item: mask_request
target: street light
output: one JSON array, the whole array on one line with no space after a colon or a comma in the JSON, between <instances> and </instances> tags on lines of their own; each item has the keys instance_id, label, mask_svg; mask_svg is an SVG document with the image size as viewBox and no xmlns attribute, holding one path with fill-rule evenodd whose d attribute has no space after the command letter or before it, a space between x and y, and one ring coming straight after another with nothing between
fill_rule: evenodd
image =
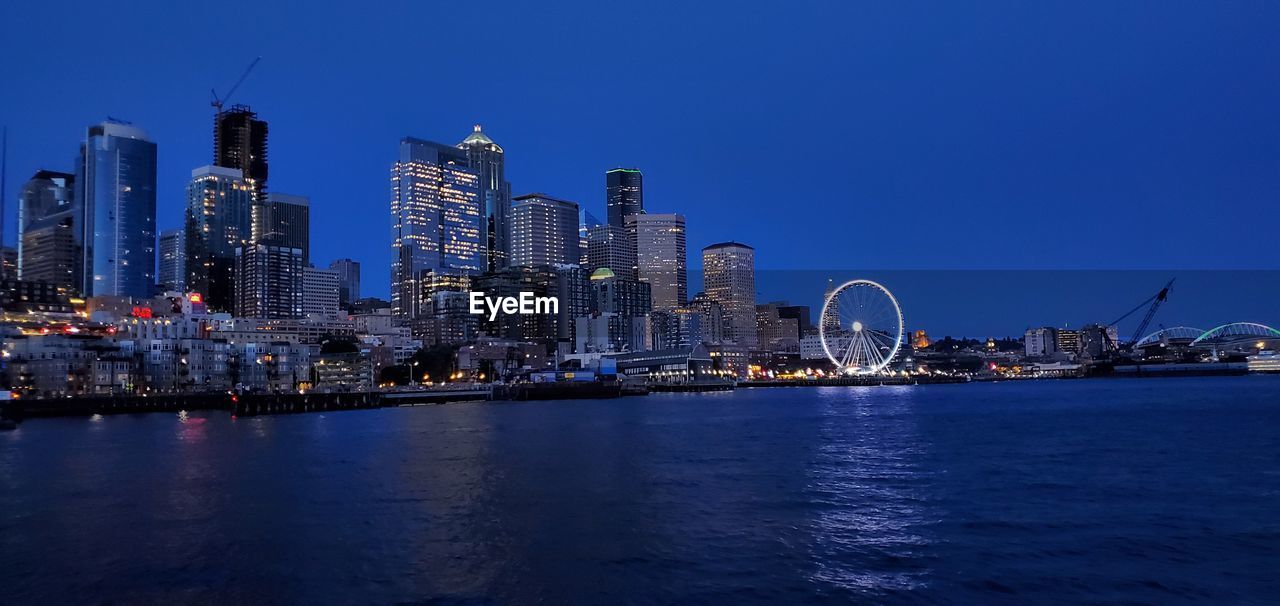
<instances>
[{"instance_id":1,"label":"street light","mask_svg":"<svg viewBox=\"0 0 1280 606\"><path fill-rule=\"evenodd\" d=\"M411 384L415 386L417 385L416 375L415 371L411 369L410 376L411 374ZM412 367L415 368L419 365L419 361L412 361Z\"/></svg>"}]
</instances>

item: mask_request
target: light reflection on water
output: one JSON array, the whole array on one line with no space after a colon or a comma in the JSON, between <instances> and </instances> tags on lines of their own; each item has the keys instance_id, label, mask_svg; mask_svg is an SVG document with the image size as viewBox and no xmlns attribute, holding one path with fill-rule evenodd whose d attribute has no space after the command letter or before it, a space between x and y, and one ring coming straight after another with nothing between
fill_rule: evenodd
<instances>
[{"instance_id":1,"label":"light reflection on water","mask_svg":"<svg viewBox=\"0 0 1280 606\"><path fill-rule=\"evenodd\" d=\"M814 518L816 581L863 594L920 588L927 582L928 569L918 565L901 565L919 560L929 546L927 501L920 488L925 472L922 460L929 443L919 434L912 411L914 390L909 387L863 387L859 388L821 388L815 391L824 415L817 458L811 466L807 491L820 512Z\"/></svg>"},{"instance_id":2,"label":"light reflection on water","mask_svg":"<svg viewBox=\"0 0 1280 606\"><path fill-rule=\"evenodd\" d=\"M31 420L0 436L0 589L5 603L600 603L1042 603L1047 601L1137 603L1266 603L1280 592L1273 565L1280 557L1273 512L1280 510L1280 376L1158 381L1081 381L914 387L756 389L714 394L661 394L621 400L462 405L243 418L204 412Z\"/></svg>"}]
</instances>

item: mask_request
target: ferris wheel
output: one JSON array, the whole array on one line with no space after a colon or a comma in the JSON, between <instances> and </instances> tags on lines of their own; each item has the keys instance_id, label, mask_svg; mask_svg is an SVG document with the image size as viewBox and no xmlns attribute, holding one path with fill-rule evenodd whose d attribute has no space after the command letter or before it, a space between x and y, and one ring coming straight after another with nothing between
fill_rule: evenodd
<instances>
[{"instance_id":1,"label":"ferris wheel","mask_svg":"<svg viewBox=\"0 0 1280 606\"><path fill-rule=\"evenodd\" d=\"M901 310L895 298L883 285L869 280L851 280L830 291L825 300L819 324L819 335L826 355L840 371L851 374L872 374L882 371L893 359L898 352L903 338L904 322Z\"/></svg>"}]
</instances>

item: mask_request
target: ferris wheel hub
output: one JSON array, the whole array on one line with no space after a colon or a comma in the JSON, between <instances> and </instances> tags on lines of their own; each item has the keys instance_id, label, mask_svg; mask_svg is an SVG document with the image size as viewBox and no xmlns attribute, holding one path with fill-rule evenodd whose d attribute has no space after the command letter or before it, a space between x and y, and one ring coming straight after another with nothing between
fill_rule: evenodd
<instances>
[{"instance_id":1,"label":"ferris wheel hub","mask_svg":"<svg viewBox=\"0 0 1280 606\"><path fill-rule=\"evenodd\" d=\"M852 324L852 328L855 332L859 332L863 329L863 325L861 321L854 321Z\"/></svg>"}]
</instances>

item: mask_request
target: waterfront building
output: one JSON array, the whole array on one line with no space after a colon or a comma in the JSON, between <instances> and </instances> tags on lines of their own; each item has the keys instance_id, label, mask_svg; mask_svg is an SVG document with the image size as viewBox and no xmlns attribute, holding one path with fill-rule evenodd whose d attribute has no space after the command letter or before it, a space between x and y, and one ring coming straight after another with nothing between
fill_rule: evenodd
<instances>
[{"instance_id":1,"label":"waterfront building","mask_svg":"<svg viewBox=\"0 0 1280 606\"><path fill-rule=\"evenodd\" d=\"M723 309L719 302L704 292L698 292L684 309L686 313L698 314L702 343L717 344L725 342L727 333L726 320Z\"/></svg>"},{"instance_id":2,"label":"waterfront building","mask_svg":"<svg viewBox=\"0 0 1280 606\"><path fill-rule=\"evenodd\" d=\"M340 278L337 271L306 267L303 270L303 311L304 315L338 316L341 310L340 303Z\"/></svg>"},{"instance_id":3,"label":"waterfront building","mask_svg":"<svg viewBox=\"0 0 1280 606\"><path fill-rule=\"evenodd\" d=\"M1116 326L1105 326L1097 324L1084 325L1080 331L1080 351L1082 356L1092 359L1097 359L1103 357L1118 347L1118 332Z\"/></svg>"},{"instance_id":4,"label":"waterfront building","mask_svg":"<svg viewBox=\"0 0 1280 606\"><path fill-rule=\"evenodd\" d=\"M511 184L505 180L505 152L482 131L481 125L475 124L472 133L457 146L466 152L467 164L479 177L478 197L481 207L483 251L485 258L485 270L492 271L506 267L510 261L510 248L512 240L511 225Z\"/></svg>"},{"instance_id":5,"label":"waterfront building","mask_svg":"<svg viewBox=\"0 0 1280 606\"><path fill-rule=\"evenodd\" d=\"M1056 351L1074 356L1081 353L1081 331L1068 329L1056 329ZM995 349L993 341L991 349Z\"/></svg>"},{"instance_id":6,"label":"waterfront building","mask_svg":"<svg viewBox=\"0 0 1280 606\"><path fill-rule=\"evenodd\" d=\"M719 303L725 317L727 331L726 338L749 350L754 350L758 345L755 306L755 271L754 248L735 242L724 242L703 248L704 290L709 298Z\"/></svg>"},{"instance_id":7,"label":"waterfront building","mask_svg":"<svg viewBox=\"0 0 1280 606\"><path fill-rule=\"evenodd\" d=\"M794 318L785 318L781 316L780 310L785 304L781 302L773 302L756 306L757 337L761 350L771 352L798 352L800 335L799 321Z\"/></svg>"},{"instance_id":8,"label":"waterfront building","mask_svg":"<svg viewBox=\"0 0 1280 606\"><path fill-rule=\"evenodd\" d=\"M159 267L158 282L163 291L186 292L186 269L187 265L186 234L186 227L162 231L159 240ZM231 259L234 263L234 250Z\"/></svg>"},{"instance_id":9,"label":"waterfront building","mask_svg":"<svg viewBox=\"0 0 1280 606\"><path fill-rule=\"evenodd\" d=\"M458 275L474 275L485 269L484 248L485 230L481 220L480 175L470 164L467 152L458 148L413 138L405 138L400 141L398 160L391 169L392 308L397 316L411 318L419 315L415 293L417 279L423 270Z\"/></svg>"},{"instance_id":10,"label":"waterfront building","mask_svg":"<svg viewBox=\"0 0 1280 606\"><path fill-rule=\"evenodd\" d=\"M193 169L186 190L185 237L185 260L186 272L185 287L202 294L209 309L217 312L233 310L235 302L235 260L237 248L251 244L255 198L254 184L245 180L240 169L209 165Z\"/></svg>"},{"instance_id":11,"label":"waterfront building","mask_svg":"<svg viewBox=\"0 0 1280 606\"><path fill-rule=\"evenodd\" d=\"M795 320L800 336L816 331L811 321L811 315L809 306L803 305L791 305L781 302L778 306L778 313L780 318L785 319L791 319Z\"/></svg>"},{"instance_id":12,"label":"waterfront building","mask_svg":"<svg viewBox=\"0 0 1280 606\"><path fill-rule=\"evenodd\" d=\"M1048 356L1057 350L1057 343L1056 339L1057 333L1056 329L1052 327L1043 327L1039 328L1030 328L1025 331L1024 336L1024 353L1029 358L1038 358Z\"/></svg>"},{"instance_id":13,"label":"waterfront building","mask_svg":"<svg viewBox=\"0 0 1280 606\"><path fill-rule=\"evenodd\" d=\"M350 259L344 258L332 261L328 268L338 273L339 279L339 291L340 305L345 309L349 308L360 299L360 263Z\"/></svg>"},{"instance_id":14,"label":"waterfront building","mask_svg":"<svg viewBox=\"0 0 1280 606\"><path fill-rule=\"evenodd\" d=\"M58 276L57 281L79 290L82 282L82 277L78 261L81 256L82 222L76 211L74 174L40 169L24 184L19 194L17 233L18 267L17 278L25 280L54 281L42 271L39 275L30 273L28 267L38 265L44 268L63 264L58 262L51 262L45 255L74 258L75 266L72 277ZM65 222L69 223L64 227L73 240L55 247L51 246L49 226ZM42 221L41 226L46 232L37 238L47 246L37 250L27 250L27 232L36 221ZM59 215L58 219L51 221L45 219L53 215Z\"/></svg>"},{"instance_id":15,"label":"waterfront building","mask_svg":"<svg viewBox=\"0 0 1280 606\"><path fill-rule=\"evenodd\" d=\"M244 180L251 184L255 200L262 201L266 199L268 175L268 124L247 106L235 105L216 114L214 118L214 152L213 165L239 170Z\"/></svg>"},{"instance_id":16,"label":"waterfront building","mask_svg":"<svg viewBox=\"0 0 1280 606\"><path fill-rule=\"evenodd\" d=\"M617 373L631 379L643 380L647 383L681 384L710 381L719 377L715 373L714 362L706 345L695 344L659 350L626 353L615 356Z\"/></svg>"},{"instance_id":17,"label":"waterfront building","mask_svg":"<svg viewBox=\"0 0 1280 606\"><path fill-rule=\"evenodd\" d=\"M655 310L670 310L684 305L687 300L687 262L685 217L678 214L635 214L625 217L626 230L635 241L637 262L637 278L651 285L653 299L652 303Z\"/></svg>"},{"instance_id":18,"label":"waterfront building","mask_svg":"<svg viewBox=\"0 0 1280 606\"><path fill-rule=\"evenodd\" d=\"M525 267L571 264L577 264L580 259L578 229L579 207L573 202L554 198L541 193L534 193L514 198L510 212L511 225L510 248L510 264Z\"/></svg>"},{"instance_id":19,"label":"waterfront building","mask_svg":"<svg viewBox=\"0 0 1280 606\"><path fill-rule=\"evenodd\" d=\"M616 168L606 172L606 184L607 224L612 227L620 229L625 228L625 217L632 215L644 213L643 194L643 176L640 170L633 168Z\"/></svg>"},{"instance_id":20,"label":"waterfront building","mask_svg":"<svg viewBox=\"0 0 1280 606\"><path fill-rule=\"evenodd\" d=\"M694 345L703 343L702 326L702 315L699 311L689 308L679 308L669 311L655 310L650 313L650 348L656 350L669 349Z\"/></svg>"},{"instance_id":21,"label":"waterfront building","mask_svg":"<svg viewBox=\"0 0 1280 606\"><path fill-rule=\"evenodd\" d=\"M321 344L319 353L315 355L312 368L315 380L314 389L324 392L357 392L370 390L374 383L374 365L368 354L364 353L356 343L340 339L327 339Z\"/></svg>"},{"instance_id":22,"label":"waterfront building","mask_svg":"<svg viewBox=\"0 0 1280 606\"><path fill-rule=\"evenodd\" d=\"M84 285L80 290L88 296L105 295L146 297L152 293L156 282L156 167L157 147L140 128L121 122L109 120L90 127L81 146L80 160L75 181L77 202L83 210L83 231Z\"/></svg>"},{"instance_id":23,"label":"waterfront building","mask_svg":"<svg viewBox=\"0 0 1280 606\"><path fill-rule=\"evenodd\" d=\"M270 193L263 202L256 207L253 219L253 228L252 243L271 242L280 246L301 249L304 266L310 263L309 248L309 222L310 208L309 197L279 193Z\"/></svg>"},{"instance_id":24,"label":"waterfront building","mask_svg":"<svg viewBox=\"0 0 1280 606\"><path fill-rule=\"evenodd\" d=\"M311 353L309 346L282 341L266 342L242 342L229 343L228 352L229 373L236 384L245 389L282 393L295 392L302 384L310 381Z\"/></svg>"},{"instance_id":25,"label":"waterfront building","mask_svg":"<svg viewBox=\"0 0 1280 606\"><path fill-rule=\"evenodd\" d=\"M303 254L301 249L268 242L243 246L237 249L236 265L235 312L236 317L257 318L296 318L304 315L303 300Z\"/></svg>"}]
</instances>

